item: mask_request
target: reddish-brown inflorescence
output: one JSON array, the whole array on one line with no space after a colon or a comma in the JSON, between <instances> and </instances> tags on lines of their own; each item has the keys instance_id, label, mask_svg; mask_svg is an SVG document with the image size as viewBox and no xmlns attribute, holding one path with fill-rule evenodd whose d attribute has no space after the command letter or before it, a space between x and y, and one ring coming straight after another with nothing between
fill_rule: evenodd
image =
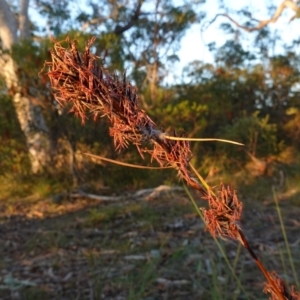
<instances>
[{"instance_id":1,"label":"reddish-brown inflorescence","mask_svg":"<svg viewBox=\"0 0 300 300\"><path fill-rule=\"evenodd\" d=\"M121 79L114 74L110 74L97 64L95 56L90 53L90 48L95 39L91 39L87 44L83 55L79 54L75 42L67 40L69 47L65 49L59 42L55 42L55 45L51 52L52 61L45 64L49 67L48 75L50 79L53 92L56 100L63 106L70 105L71 107L70 111L81 118L82 122L85 122L88 113L92 115L94 119L105 116L109 119L111 126L109 131L114 140L115 150L120 150L125 147L130 143L134 144L143 158L143 153L148 153L162 166L170 165L177 169L179 176L189 184L206 195L205 191L197 180L191 176L189 169L189 161L192 156L189 141L178 141L165 138L166 133L156 128L153 120L139 106L139 100L136 89L127 81L125 73ZM152 144L152 149L148 149L145 145L146 142ZM173 137L178 135L174 130Z\"/></svg>"},{"instance_id":2,"label":"reddish-brown inflorescence","mask_svg":"<svg viewBox=\"0 0 300 300\"><path fill-rule=\"evenodd\" d=\"M264 289L263 288L264 293L269 293L270 295L270 300L278 300L278 291L283 295L284 299L289 300L300 300L300 295L299 293L295 291L294 287L292 285L291 291L289 291L284 281L278 276L276 272L268 272L268 276L269 275L272 282L272 284L269 282L265 282ZM276 287L277 291L273 288Z\"/></svg>"},{"instance_id":3,"label":"reddish-brown inflorescence","mask_svg":"<svg viewBox=\"0 0 300 300\"><path fill-rule=\"evenodd\" d=\"M215 194L210 193L208 196L209 208L208 210L202 208L205 220L206 227L211 233L215 237L217 236L226 238L227 237L239 240L239 228L238 223L240 219L242 212L242 203L239 201L235 191L229 186L225 187L224 185L221 185L221 189Z\"/></svg>"}]
</instances>

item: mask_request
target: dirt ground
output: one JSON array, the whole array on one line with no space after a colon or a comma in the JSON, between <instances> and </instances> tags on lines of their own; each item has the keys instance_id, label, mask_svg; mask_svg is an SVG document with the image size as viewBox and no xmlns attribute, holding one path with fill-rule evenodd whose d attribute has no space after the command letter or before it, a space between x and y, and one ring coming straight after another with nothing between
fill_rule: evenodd
<instances>
[{"instance_id":1,"label":"dirt ground","mask_svg":"<svg viewBox=\"0 0 300 300\"><path fill-rule=\"evenodd\" d=\"M145 299L149 300L172 299L268 299L268 295L262 293L264 279L247 252L233 241L220 241L230 263L235 271L233 275L217 245L194 210L192 205L184 190L180 188L157 192L122 194L117 197L92 199L83 195L76 197L65 196L42 199L35 195L22 199L14 199L0 202L0 299L63 299L68 300L81 299L134 300ZM246 201L241 225L250 244L269 270L274 270L289 284L295 284L295 277L286 248L276 208L272 202L254 202ZM300 279L300 208L290 205L288 200L283 200L280 204L295 270ZM198 206L205 206L205 202L199 199Z\"/></svg>"}]
</instances>

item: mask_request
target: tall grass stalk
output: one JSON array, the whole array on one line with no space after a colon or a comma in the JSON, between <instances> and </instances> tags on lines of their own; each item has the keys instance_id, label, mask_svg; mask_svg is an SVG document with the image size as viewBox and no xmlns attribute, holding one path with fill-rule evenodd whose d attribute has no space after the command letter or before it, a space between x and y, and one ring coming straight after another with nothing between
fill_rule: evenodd
<instances>
[{"instance_id":1,"label":"tall grass stalk","mask_svg":"<svg viewBox=\"0 0 300 300\"><path fill-rule=\"evenodd\" d=\"M142 276L132 281L132 285L129 292L128 299L131 300L142 299L143 295L143 293L148 289L155 280L157 276L156 275L156 270L157 264L159 261L159 259L154 259L154 260L144 266L143 267L143 271L138 274L142 274L140 275ZM138 288L137 288L133 285L135 284L138 283Z\"/></svg>"},{"instance_id":2,"label":"tall grass stalk","mask_svg":"<svg viewBox=\"0 0 300 300\"><path fill-rule=\"evenodd\" d=\"M285 274L287 274L287 268L284 256L284 253L280 245L278 244L277 246L280 257L281 262L284 273Z\"/></svg>"},{"instance_id":3,"label":"tall grass stalk","mask_svg":"<svg viewBox=\"0 0 300 300\"><path fill-rule=\"evenodd\" d=\"M289 259L293 274L294 279L296 283L297 288L299 289L299 285L298 276L295 267L288 240L284 224L282 216L281 211L279 204L278 198L274 187L272 187L272 190L274 201L275 202L278 215L282 232L284 238L285 244Z\"/></svg>"}]
</instances>

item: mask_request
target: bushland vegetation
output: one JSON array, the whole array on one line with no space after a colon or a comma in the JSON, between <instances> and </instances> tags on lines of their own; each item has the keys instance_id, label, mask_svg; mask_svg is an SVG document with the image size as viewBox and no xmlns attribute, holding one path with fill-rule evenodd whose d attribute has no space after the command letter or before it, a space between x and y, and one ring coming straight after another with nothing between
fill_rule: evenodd
<instances>
[{"instance_id":1,"label":"bushland vegetation","mask_svg":"<svg viewBox=\"0 0 300 300\"><path fill-rule=\"evenodd\" d=\"M107 5L107 17L93 3L92 14L82 12L75 16L67 6L37 1L37 7L47 20L56 41L75 41L65 53L68 43L60 44L49 38L32 22L30 29L31 34L15 43L8 49L3 46L2 58L8 55L14 63L18 86L8 85L6 72L2 74L0 101L0 162L2 222L4 233L14 232L16 226L29 219L28 232L35 232L34 220L46 220L33 237L27 236L24 250L20 237L12 241L4 236L2 251L9 257L10 250L15 248L16 257L26 256L35 267L34 258L52 249L55 255L49 259L45 258L44 276L52 279L50 292L38 285L25 268L14 267L16 271L9 272L9 261L2 261L6 271L1 276L4 297L54 297L56 282L60 282L57 295L82 299L89 293L96 299L113 299L119 295L127 299L144 299L168 297L168 292L175 299L232 299L232 295L238 299L251 298L253 280L245 275L245 292L238 280L238 288L234 289L235 275L223 275L231 268L211 257L206 260L208 253L200 247L205 256L198 256L196 244L186 248L175 237L178 229L182 235L190 229L194 240L199 232L191 229L197 222L186 196L170 194L161 196L162 201L143 204L128 200L136 191L163 185L179 185L182 181L199 190L201 195L192 195L198 208L208 202L216 212L220 208L216 203L220 201L233 210L225 213L231 223L224 229L208 212L206 221L214 236L222 235L238 240L257 259L242 232L235 225L236 219L240 219L240 201L253 212L245 215L247 226L256 218L257 210L268 216L270 203L279 200L290 203L285 208L293 226L299 226L299 216L292 214L299 208L300 180L300 168L299 43L297 35L291 45L285 45L280 53L274 53L268 45L278 42L269 27L257 28L256 38L250 48L246 48L240 35L241 27L229 22L222 25L229 39L221 46L211 43L209 47L214 59L213 63L194 61L188 65L172 84L168 80L169 72L178 72L171 66L179 59L176 54L180 40L191 26L205 17L200 5L192 4L179 7L168 1L158 1L155 7L144 7L142 0L131 7L125 5L118 9L118 4L113 1ZM146 128L158 129L167 136L193 138L217 138L241 142L244 146L213 142L196 142L165 140L149 131L148 137L134 128L114 121L132 107L128 104L121 106L122 112L99 106L82 105L83 96L78 94L78 104L60 106L69 97L52 89L62 78L62 74L51 75L55 70L49 62L63 62L73 53L74 64L79 63L88 43L93 36L97 37L90 46L91 58L100 66L97 76L104 81L103 86L115 92L123 85L136 105L141 113L141 121ZM295 257L297 242L294 235L286 237L279 209L277 235L283 229L285 238L273 238L270 248L277 249L273 270L279 274L263 272L268 283L264 289L275 299L299 299L296 290L286 288L282 280L299 290L297 275L299 262ZM69 286L69 279L81 275L76 268L62 267L64 261L71 265L64 252L78 247L90 263L83 268L88 284L82 284L83 293ZM175 166L177 173L172 169L152 170L121 167L84 154L89 153L121 162L150 167L155 159L162 166ZM62 213L64 217L58 221L67 223L74 236L78 226L88 244L58 232L61 225L50 223ZM27 120L30 127L23 126L15 95L20 95L28 100ZM104 208L97 202L99 194L115 200L126 199L121 208L116 204ZM103 231L105 242L89 242L90 231L96 227ZM43 161L33 168L34 148L43 150ZM165 260L169 271L183 264L182 277L161 268ZM148 139L154 141L155 149L141 149L138 144ZM198 258L211 279L207 279L193 264ZM122 219L125 232L114 234L109 232ZM119 259L124 253L126 261L148 261L147 265L131 263L125 266ZM113 249L109 263L100 255L103 249ZM196 268L193 279L187 280L189 264ZM130 237L131 242L117 243L119 235ZM154 233L152 245L143 242L150 232ZM144 275L135 286L134 271ZM80 212L72 222L68 215L75 210ZM222 294L221 286L227 283L232 287ZM196 292L200 279L205 281L204 288ZM41 131L44 139L30 139ZM262 234L276 236L265 229L258 229ZM142 233L131 226L142 223ZM105 274L97 274L96 268L105 268ZM119 273L112 270L114 266L122 265ZM242 258L243 268L248 266L247 258ZM210 187L226 184L216 191ZM54 45L61 49L61 53L53 50ZM259 295L261 285L252 295ZM193 181L197 174L201 174L200 180ZM70 83L64 78L64 89ZM190 163L195 169L186 171ZM154 234L161 230L163 238ZM115 102L119 95L110 95ZM93 60L86 68L95 66ZM12 6L11 11L16 12L18 8ZM76 113L80 118L74 118L72 112ZM139 255L143 251L151 255ZM233 260L234 270L238 263ZM288 260L292 267L285 266ZM96 93L93 88L88 93ZM178 293L183 286L183 294Z\"/></svg>"}]
</instances>

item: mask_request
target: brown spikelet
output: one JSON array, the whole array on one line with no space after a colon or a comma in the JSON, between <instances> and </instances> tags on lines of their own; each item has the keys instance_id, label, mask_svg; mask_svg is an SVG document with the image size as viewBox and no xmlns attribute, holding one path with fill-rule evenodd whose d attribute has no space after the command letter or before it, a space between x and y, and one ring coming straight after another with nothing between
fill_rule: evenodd
<instances>
[{"instance_id":1,"label":"brown spikelet","mask_svg":"<svg viewBox=\"0 0 300 300\"><path fill-rule=\"evenodd\" d=\"M269 293L270 295L270 300L276 300L280 299L280 296L287 300L300 300L300 295L299 293L295 291L294 287L291 288L291 292L290 293L284 281L278 276L276 272L268 272L269 277L271 282L265 282L263 292L265 293Z\"/></svg>"},{"instance_id":2,"label":"brown spikelet","mask_svg":"<svg viewBox=\"0 0 300 300\"><path fill-rule=\"evenodd\" d=\"M242 213L242 203L238 199L235 191L228 186L221 185L221 189L215 195L211 194L208 195L209 209L203 209L202 208L207 228L215 238L216 236L225 238L227 237L239 240L240 236L238 223Z\"/></svg>"}]
</instances>

